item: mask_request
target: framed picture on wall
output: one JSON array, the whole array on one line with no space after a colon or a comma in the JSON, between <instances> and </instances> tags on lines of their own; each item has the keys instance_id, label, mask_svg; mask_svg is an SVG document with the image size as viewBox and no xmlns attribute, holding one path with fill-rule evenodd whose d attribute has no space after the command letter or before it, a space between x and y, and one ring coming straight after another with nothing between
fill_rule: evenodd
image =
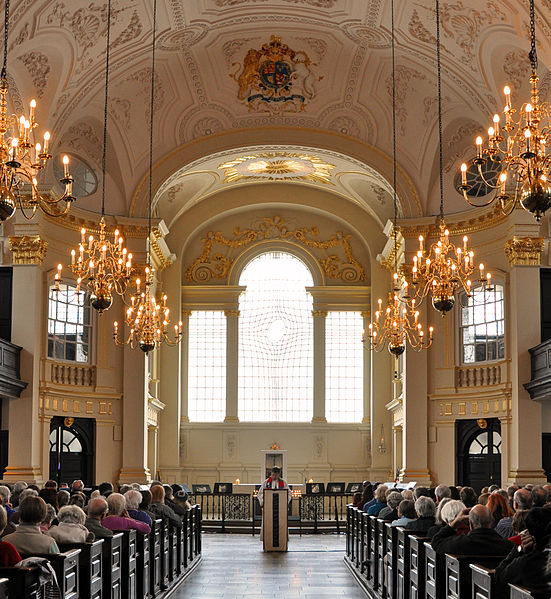
<instances>
[{"instance_id":1,"label":"framed picture on wall","mask_svg":"<svg viewBox=\"0 0 551 599\"><path fill-rule=\"evenodd\" d=\"M346 494L354 494L362 491L362 483L360 482L349 482L346 487Z\"/></svg>"},{"instance_id":2,"label":"framed picture on wall","mask_svg":"<svg viewBox=\"0 0 551 599\"><path fill-rule=\"evenodd\" d=\"M231 494L233 489L233 483L216 482L214 488L214 494Z\"/></svg>"},{"instance_id":3,"label":"framed picture on wall","mask_svg":"<svg viewBox=\"0 0 551 599\"><path fill-rule=\"evenodd\" d=\"M339 494L344 494L345 487L345 483L343 482L330 482L329 484L328 482L326 489L326 493L334 495Z\"/></svg>"},{"instance_id":4,"label":"framed picture on wall","mask_svg":"<svg viewBox=\"0 0 551 599\"><path fill-rule=\"evenodd\" d=\"M325 487L324 483L307 483L306 486L306 494L309 495L321 495L325 494Z\"/></svg>"},{"instance_id":5,"label":"framed picture on wall","mask_svg":"<svg viewBox=\"0 0 551 599\"><path fill-rule=\"evenodd\" d=\"M211 494L212 490L210 484L193 484L192 486L193 494Z\"/></svg>"}]
</instances>

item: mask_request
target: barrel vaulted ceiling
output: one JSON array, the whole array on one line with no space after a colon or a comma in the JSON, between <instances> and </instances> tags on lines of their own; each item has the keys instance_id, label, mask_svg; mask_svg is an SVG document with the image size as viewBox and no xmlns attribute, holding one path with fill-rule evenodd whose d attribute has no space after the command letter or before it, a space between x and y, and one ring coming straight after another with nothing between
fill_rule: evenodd
<instances>
[{"instance_id":1,"label":"barrel vaulted ceiling","mask_svg":"<svg viewBox=\"0 0 551 599\"><path fill-rule=\"evenodd\" d=\"M305 146L309 145L309 128L334 133L335 147L323 148L343 154L347 144L361 142L376 152L392 155L391 122L390 0L166 0L158 2L155 153L156 162L183 147L181 167L186 170L186 145L232 134L251 152L247 131L265 131L264 145L271 145L278 136L276 130L303 129ZM107 4L88 0L12 0L9 67L12 104L17 111L33 96L39 101L38 122L51 129L59 150L72 152L100 174ZM514 101L523 101L528 91L528 0L442 0L444 159L447 212L466 210L466 204L453 188L453 178L461 160L472 155L470 146L476 134L488 126L492 113L501 108L503 84L511 83ZM113 0L111 75L110 79L107 211L117 215L139 214L132 200L147 173L152 2L143 0ZM397 0L396 4L398 163L418 194L417 207L406 210L409 216L435 214L438 209L438 165L434 7L433 0ZM243 78L248 52L269 43L274 35L296 53L297 74L304 99L295 111L250 106ZM551 52L551 0L536 0L540 69L543 95L549 97ZM179 189L171 194L184 206L198 188L175 181ZM84 208L99 210L99 193L78 201ZM221 185L224 175L211 160L212 180ZM374 178L364 189L380 195ZM340 158L332 175L345 166ZM162 192L171 192L165 183Z\"/></svg>"}]
</instances>

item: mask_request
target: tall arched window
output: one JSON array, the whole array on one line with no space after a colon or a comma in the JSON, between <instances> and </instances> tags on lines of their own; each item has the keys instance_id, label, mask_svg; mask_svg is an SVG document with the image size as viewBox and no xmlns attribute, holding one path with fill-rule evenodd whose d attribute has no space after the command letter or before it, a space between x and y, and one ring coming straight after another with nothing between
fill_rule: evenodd
<instances>
[{"instance_id":1,"label":"tall arched window","mask_svg":"<svg viewBox=\"0 0 551 599\"><path fill-rule=\"evenodd\" d=\"M252 260L243 270L239 284L247 287L240 300L239 339L239 420L244 421L276 421L289 422L310 421L313 413L313 341L312 298L304 288L313 285L312 275L304 263L296 257L287 253L276 251L262 254Z\"/></svg>"}]
</instances>

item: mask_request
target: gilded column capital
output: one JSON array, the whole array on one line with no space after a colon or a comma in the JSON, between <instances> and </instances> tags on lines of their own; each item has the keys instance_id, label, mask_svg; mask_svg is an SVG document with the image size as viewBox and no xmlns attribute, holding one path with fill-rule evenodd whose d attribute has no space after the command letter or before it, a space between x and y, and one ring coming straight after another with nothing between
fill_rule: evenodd
<instances>
[{"instance_id":1,"label":"gilded column capital","mask_svg":"<svg viewBox=\"0 0 551 599\"><path fill-rule=\"evenodd\" d=\"M9 245L13 260L13 265L42 265L49 243L45 240L41 239L40 235L24 235L20 236L9 236Z\"/></svg>"},{"instance_id":2,"label":"gilded column capital","mask_svg":"<svg viewBox=\"0 0 551 599\"><path fill-rule=\"evenodd\" d=\"M362 318L367 319L371 318L371 312L369 311L361 311L360 314Z\"/></svg>"},{"instance_id":3,"label":"gilded column capital","mask_svg":"<svg viewBox=\"0 0 551 599\"><path fill-rule=\"evenodd\" d=\"M181 313L181 318L187 318L191 317L193 312L190 310L182 310Z\"/></svg>"},{"instance_id":4,"label":"gilded column capital","mask_svg":"<svg viewBox=\"0 0 551 599\"><path fill-rule=\"evenodd\" d=\"M315 318L326 318L328 314L328 311L324 310L312 310L312 316Z\"/></svg>"},{"instance_id":5,"label":"gilded column capital","mask_svg":"<svg viewBox=\"0 0 551 599\"><path fill-rule=\"evenodd\" d=\"M516 266L540 266L541 262L541 257L544 247L544 238L540 237L523 237L516 236L505 242L505 251L511 267Z\"/></svg>"},{"instance_id":6,"label":"gilded column capital","mask_svg":"<svg viewBox=\"0 0 551 599\"><path fill-rule=\"evenodd\" d=\"M238 310L233 309L231 310L224 310L224 315L227 317L239 317L240 315L240 311Z\"/></svg>"}]
</instances>

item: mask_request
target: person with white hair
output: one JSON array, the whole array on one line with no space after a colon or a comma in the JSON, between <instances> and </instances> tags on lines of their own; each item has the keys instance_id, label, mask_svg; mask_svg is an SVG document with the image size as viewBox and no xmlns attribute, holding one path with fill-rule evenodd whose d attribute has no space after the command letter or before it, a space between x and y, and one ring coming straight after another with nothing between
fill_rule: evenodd
<instances>
[{"instance_id":1,"label":"person with white hair","mask_svg":"<svg viewBox=\"0 0 551 599\"><path fill-rule=\"evenodd\" d=\"M104 527L114 531L121 531L133 529L144 534L149 534L151 529L149 525L131 518L127 511L125 497L119 493L111 493L107 499L109 514L101 523Z\"/></svg>"},{"instance_id":2,"label":"person with white hair","mask_svg":"<svg viewBox=\"0 0 551 599\"><path fill-rule=\"evenodd\" d=\"M414 502L415 510L417 517L413 522L410 522L405 525L406 530L413 530L418 532L424 534L431 528L434 526L435 520L436 506L431 497L421 496Z\"/></svg>"},{"instance_id":3,"label":"person with white hair","mask_svg":"<svg viewBox=\"0 0 551 599\"><path fill-rule=\"evenodd\" d=\"M127 511L129 516L134 519L143 522L151 527L152 523L151 517L144 511L139 509L141 503L143 498L141 493L136 490L132 489L127 491L124 495Z\"/></svg>"},{"instance_id":4,"label":"person with white hair","mask_svg":"<svg viewBox=\"0 0 551 599\"><path fill-rule=\"evenodd\" d=\"M12 493L11 494L11 502L13 507L16 508L19 504L21 499L20 496L22 491L26 489L28 485L25 481L19 481L14 484Z\"/></svg>"},{"instance_id":5,"label":"person with white hair","mask_svg":"<svg viewBox=\"0 0 551 599\"><path fill-rule=\"evenodd\" d=\"M50 527L46 534L50 536L59 544L70 544L90 542L95 539L95 535L84 526L86 515L82 509L76 505L67 505L60 509L57 517L59 522L58 525Z\"/></svg>"},{"instance_id":6,"label":"person with white hair","mask_svg":"<svg viewBox=\"0 0 551 599\"><path fill-rule=\"evenodd\" d=\"M10 501L11 493L10 488L4 485L0 485L0 500L2 505L6 510L8 521L15 512L15 511L12 507Z\"/></svg>"}]
</instances>

